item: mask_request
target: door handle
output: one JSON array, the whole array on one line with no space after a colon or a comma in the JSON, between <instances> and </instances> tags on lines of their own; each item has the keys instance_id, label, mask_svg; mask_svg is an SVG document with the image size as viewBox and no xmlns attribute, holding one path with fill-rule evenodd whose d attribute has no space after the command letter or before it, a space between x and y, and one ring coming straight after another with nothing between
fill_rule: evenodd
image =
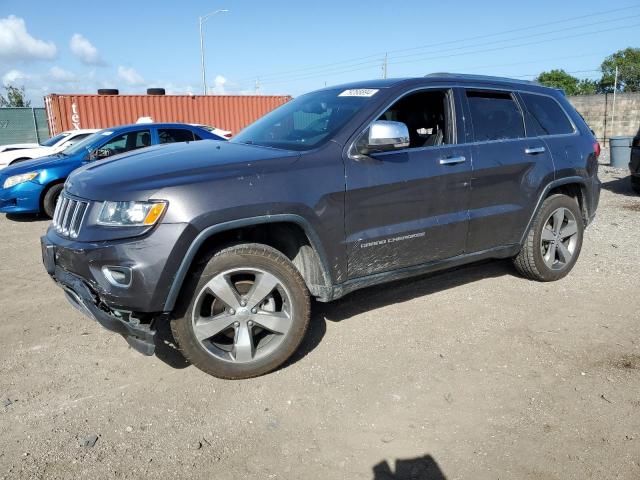
<instances>
[{"instance_id":1,"label":"door handle","mask_svg":"<svg viewBox=\"0 0 640 480\"><path fill-rule=\"evenodd\" d=\"M525 151L526 154L536 154L543 153L547 150L543 147L529 147L531 148L526 148Z\"/></svg>"},{"instance_id":2,"label":"door handle","mask_svg":"<svg viewBox=\"0 0 640 480\"><path fill-rule=\"evenodd\" d=\"M462 163L466 161L466 157L462 156L453 156L451 157L442 158L438 161L440 165L450 165Z\"/></svg>"}]
</instances>

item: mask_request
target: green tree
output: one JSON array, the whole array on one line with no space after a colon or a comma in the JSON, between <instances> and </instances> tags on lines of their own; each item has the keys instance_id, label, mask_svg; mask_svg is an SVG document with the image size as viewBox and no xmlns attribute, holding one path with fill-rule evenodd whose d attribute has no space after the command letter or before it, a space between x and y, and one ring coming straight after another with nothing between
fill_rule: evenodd
<instances>
[{"instance_id":1,"label":"green tree","mask_svg":"<svg viewBox=\"0 0 640 480\"><path fill-rule=\"evenodd\" d=\"M10 85L5 86L6 93L6 97L0 94L0 107L30 107L31 103L30 101L25 99L25 91L24 87L18 87Z\"/></svg>"},{"instance_id":2,"label":"green tree","mask_svg":"<svg viewBox=\"0 0 640 480\"><path fill-rule=\"evenodd\" d=\"M580 79L577 85L577 95L592 95L598 93L599 84L597 81L588 79Z\"/></svg>"},{"instance_id":3,"label":"green tree","mask_svg":"<svg viewBox=\"0 0 640 480\"><path fill-rule=\"evenodd\" d=\"M606 58L601 64L602 78L599 85L600 92L613 92L615 80L615 74L616 66L618 69L618 91L631 92L640 92L640 48L627 48L614 53Z\"/></svg>"},{"instance_id":4,"label":"green tree","mask_svg":"<svg viewBox=\"0 0 640 480\"><path fill-rule=\"evenodd\" d=\"M564 69L555 69L553 70L547 71L540 73L536 79L537 82L550 87L563 89L566 95L575 95L579 94L579 86L580 80L577 78L569 74Z\"/></svg>"}]
</instances>

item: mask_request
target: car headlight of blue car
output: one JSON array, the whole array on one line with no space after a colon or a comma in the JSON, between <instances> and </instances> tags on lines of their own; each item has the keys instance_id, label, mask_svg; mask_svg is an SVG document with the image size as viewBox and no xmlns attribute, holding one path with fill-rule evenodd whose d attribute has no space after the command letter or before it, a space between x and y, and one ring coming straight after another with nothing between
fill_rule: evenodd
<instances>
[{"instance_id":1,"label":"car headlight of blue car","mask_svg":"<svg viewBox=\"0 0 640 480\"><path fill-rule=\"evenodd\" d=\"M40 172L36 171L11 176L6 179L3 184L3 189L7 189L20 184L30 181L34 179L38 176Z\"/></svg>"}]
</instances>

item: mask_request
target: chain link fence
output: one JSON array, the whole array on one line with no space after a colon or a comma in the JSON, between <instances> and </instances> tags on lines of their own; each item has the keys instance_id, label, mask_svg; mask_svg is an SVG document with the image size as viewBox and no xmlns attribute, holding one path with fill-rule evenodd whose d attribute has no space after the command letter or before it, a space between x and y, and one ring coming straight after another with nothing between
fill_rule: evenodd
<instances>
[{"instance_id":1,"label":"chain link fence","mask_svg":"<svg viewBox=\"0 0 640 480\"><path fill-rule=\"evenodd\" d=\"M28 108L8 107L6 108L0 108L0 145L19 143L38 143L49 138L49 129L44 108Z\"/></svg>"}]
</instances>

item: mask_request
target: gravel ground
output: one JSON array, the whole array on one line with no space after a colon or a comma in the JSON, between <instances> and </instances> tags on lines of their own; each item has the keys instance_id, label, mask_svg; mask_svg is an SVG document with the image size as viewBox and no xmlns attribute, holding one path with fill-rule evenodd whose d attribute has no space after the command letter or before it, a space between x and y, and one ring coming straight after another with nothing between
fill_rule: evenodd
<instances>
[{"instance_id":1,"label":"gravel ground","mask_svg":"<svg viewBox=\"0 0 640 480\"><path fill-rule=\"evenodd\" d=\"M571 274L560 282L545 284L519 279L507 262L491 262L357 292L332 304L314 304L313 328L297 358L273 374L246 381L222 381L203 374L178 357L146 358L131 350L119 336L107 332L72 309L41 267L38 239L49 223L35 218L0 219L0 478L238 478L355 479L640 478L640 298L637 293L640 268L640 198L631 193L625 171L602 167L603 189L597 220L587 231L580 260Z\"/></svg>"}]
</instances>

